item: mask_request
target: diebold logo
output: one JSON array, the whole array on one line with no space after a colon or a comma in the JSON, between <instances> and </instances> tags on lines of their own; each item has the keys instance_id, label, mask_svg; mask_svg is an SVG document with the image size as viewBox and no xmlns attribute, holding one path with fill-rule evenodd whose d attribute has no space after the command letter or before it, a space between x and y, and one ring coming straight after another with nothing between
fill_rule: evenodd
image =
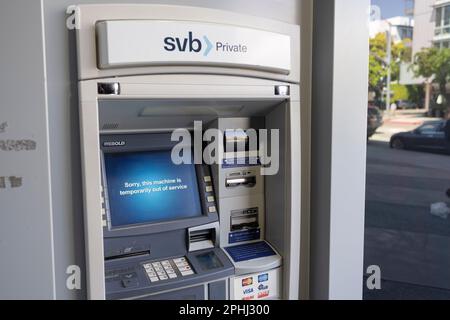
<instances>
[{"instance_id":1,"label":"diebold logo","mask_svg":"<svg viewBox=\"0 0 450 320\"><path fill-rule=\"evenodd\" d=\"M123 146L127 143L124 141L112 141L110 142L104 142L103 145L105 147L112 147L119 146Z\"/></svg>"},{"instance_id":2,"label":"diebold logo","mask_svg":"<svg viewBox=\"0 0 450 320\"><path fill-rule=\"evenodd\" d=\"M176 51L180 52L203 53L203 57L207 57L214 48L216 52L233 53L246 53L248 50L247 46L242 44L230 44L226 42L218 41L213 44L205 34L201 39L194 36L193 32L189 30L187 37L182 37L184 38L169 36L164 38L164 49L167 51L172 52Z\"/></svg>"}]
</instances>

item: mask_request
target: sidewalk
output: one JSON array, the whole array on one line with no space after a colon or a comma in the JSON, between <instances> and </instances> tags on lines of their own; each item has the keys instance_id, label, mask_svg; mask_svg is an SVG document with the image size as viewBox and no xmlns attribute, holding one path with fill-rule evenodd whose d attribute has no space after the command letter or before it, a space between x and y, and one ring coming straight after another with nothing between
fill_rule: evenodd
<instances>
[{"instance_id":1,"label":"sidewalk","mask_svg":"<svg viewBox=\"0 0 450 320\"><path fill-rule=\"evenodd\" d=\"M409 131L413 130L424 123L430 121L440 120L440 118L426 117L424 110L398 110L394 112L383 112L383 124L370 139L374 141L389 142L392 135L396 133L401 132Z\"/></svg>"}]
</instances>

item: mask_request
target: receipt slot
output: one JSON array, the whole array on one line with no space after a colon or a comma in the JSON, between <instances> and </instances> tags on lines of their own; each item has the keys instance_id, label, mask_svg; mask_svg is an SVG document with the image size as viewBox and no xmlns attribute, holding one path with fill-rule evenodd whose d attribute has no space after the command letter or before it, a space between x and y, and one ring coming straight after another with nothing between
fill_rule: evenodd
<instances>
[{"instance_id":1,"label":"receipt slot","mask_svg":"<svg viewBox=\"0 0 450 320\"><path fill-rule=\"evenodd\" d=\"M89 299L245 299L297 299L299 290L300 232L300 178L299 27L275 21L204 8L155 5L84 5L78 7L79 23L77 38L86 257L87 290ZM221 133L223 143L218 150L224 151L215 163L207 151L209 130ZM181 146L183 150L183 162L174 161L174 150ZM262 151L278 155L266 163ZM173 136L179 130L187 133L182 140ZM274 133L276 140L267 139L265 132Z\"/></svg>"}]
</instances>

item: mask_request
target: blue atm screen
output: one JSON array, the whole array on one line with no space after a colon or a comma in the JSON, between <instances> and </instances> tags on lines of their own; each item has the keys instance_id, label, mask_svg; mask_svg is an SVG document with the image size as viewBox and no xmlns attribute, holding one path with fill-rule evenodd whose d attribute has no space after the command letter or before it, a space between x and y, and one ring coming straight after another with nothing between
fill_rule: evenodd
<instances>
[{"instance_id":1,"label":"blue atm screen","mask_svg":"<svg viewBox=\"0 0 450 320\"><path fill-rule=\"evenodd\" d=\"M112 227L118 227L130 225L202 216L195 166L186 164L174 165L171 159L171 150L168 151L137 152L129 153L105 153L104 157L108 194L110 219Z\"/></svg>"}]
</instances>

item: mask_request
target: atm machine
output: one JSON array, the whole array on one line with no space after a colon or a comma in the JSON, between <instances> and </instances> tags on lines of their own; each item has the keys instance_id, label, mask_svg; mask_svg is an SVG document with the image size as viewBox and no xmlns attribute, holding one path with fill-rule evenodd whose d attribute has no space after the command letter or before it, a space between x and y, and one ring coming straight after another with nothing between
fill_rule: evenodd
<instances>
[{"instance_id":1,"label":"atm machine","mask_svg":"<svg viewBox=\"0 0 450 320\"><path fill-rule=\"evenodd\" d=\"M117 5L82 5L77 8L77 40L86 260L87 293L89 299L136 299L223 300L298 299L300 251L300 104L299 100L300 48L299 27L271 20L205 8L158 5ZM219 132L222 138L215 141L221 153L215 162L207 151L209 129ZM182 162L174 161L174 149L183 149ZM271 162L265 162L264 152L273 153ZM183 140L175 133L180 130L185 133ZM269 139L272 132L277 139Z\"/></svg>"}]
</instances>

